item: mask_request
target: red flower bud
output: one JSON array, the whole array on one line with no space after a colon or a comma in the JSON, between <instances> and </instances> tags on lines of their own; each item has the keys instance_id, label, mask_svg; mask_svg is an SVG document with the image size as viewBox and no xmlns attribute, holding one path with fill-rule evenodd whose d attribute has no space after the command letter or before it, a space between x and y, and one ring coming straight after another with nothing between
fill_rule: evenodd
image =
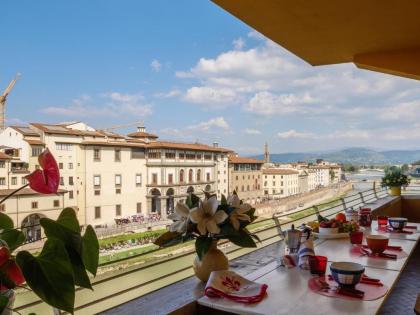
<instances>
[{"instance_id":1,"label":"red flower bud","mask_svg":"<svg viewBox=\"0 0 420 315\"><path fill-rule=\"evenodd\" d=\"M59 186L60 176L58 167L53 155L52 155L48 149L47 149L41 153L38 158L39 164L43 170L38 169L33 172L26 177L29 183L30 188L38 192L43 194L47 194L56 193Z\"/></svg>"}]
</instances>

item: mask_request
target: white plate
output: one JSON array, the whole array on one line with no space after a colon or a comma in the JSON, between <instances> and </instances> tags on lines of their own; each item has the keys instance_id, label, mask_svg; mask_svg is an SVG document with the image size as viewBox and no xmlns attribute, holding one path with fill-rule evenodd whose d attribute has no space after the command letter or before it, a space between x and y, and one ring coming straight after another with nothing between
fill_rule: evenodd
<instances>
[{"instance_id":1,"label":"white plate","mask_svg":"<svg viewBox=\"0 0 420 315\"><path fill-rule=\"evenodd\" d=\"M320 239L332 239L345 238L349 238L349 232L338 233L334 234L322 234L315 232L313 232L314 236Z\"/></svg>"}]
</instances>

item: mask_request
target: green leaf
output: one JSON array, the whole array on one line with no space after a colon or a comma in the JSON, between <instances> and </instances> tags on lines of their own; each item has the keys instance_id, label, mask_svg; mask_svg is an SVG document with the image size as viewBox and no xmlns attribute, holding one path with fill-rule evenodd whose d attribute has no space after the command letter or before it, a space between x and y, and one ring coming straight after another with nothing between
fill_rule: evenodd
<instances>
[{"instance_id":1,"label":"green leaf","mask_svg":"<svg viewBox=\"0 0 420 315\"><path fill-rule=\"evenodd\" d=\"M228 204L226 196L223 194L221 196L221 205L227 205Z\"/></svg>"},{"instance_id":2,"label":"green leaf","mask_svg":"<svg viewBox=\"0 0 420 315\"><path fill-rule=\"evenodd\" d=\"M189 209L193 208L192 198L191 196L193 195L188 195L188 197L186 199L185 204L187 205Z\"/></svg>"},{"instance_id":3,"label":"green leaf","mask_svg":"<svg viewBox=\"0 0 420 315\"><path fill-rule=\"evenodd\" d=\"M69 247L66 246L67 253L68 253L71 264L71 266L73 270L74 281L75 285L93 290L89 277L86 271L86 268L83 262L81 257L73 248Z\"/></svg>"},{"instance_id":4,"label":"green leaf","mask_svg":"<svg viewBox=\"0 0 420 315\"><path fill-rule=\"evenodd\" d=\"M176 232L172 232L168 231L157 238L154 242L154 244L160 247L166 246L170 241L174 241L173 240L182 236L180 233Z\"/></svg>"},{"instance_id":5,"label":"green leaf","mask_svg":"<svg viewBox=\"0 0 420 315\"><path fill-rule=\"evenodd\" d=\"M12 219L7 215L3 213L0 213L0 229L12 229L14 228L14 224Z\"/></svg>"},{"instance_id":6,"label":"green leaf","mask_svg":"<svg viewBox=\"0 0 420 315\"><path fill-rule=\"evenodd\" d=\"M193 194L191 194L192 208L195 207L197 207L199 205L200 199L197 195Z\"/></svg>"},{"instance_id":7,"label":"green leaf","mask_svg":"<svg viewBox=\"0 0 420 315\"><path fill-rule=\"evenodd\" d=\"M7 296L2 294L0 294L0 314L2 314L4 309L7 307L9 300Z\"/></svg>"},{"instance_id":8,"label":"green leaf","mask_svg":"<svg viewBox=\"0 0 420 315\"><path fill-rule=\"evenodd\" d=\"M221 231L220 235L221 234L227 237L228 238L231 236L240 236L239 231L238 231L233 227L229 221L227 223L220 225Z\"/></svg>"},{"instance_id":9,"label":"green leaf","mask_svg":"<svg viewBox=\"0 0 420 315\"><path fill-rule=\"evenodd\" d=\"M80 227L75 210L72 208L66 208L64 209L63 209L58 218L56 222L64 226L70 230L77 233L80 233Z\"/></svg>"},{"instance_id":10,"label":"green leaf","mask_svg":"<svg viewBox=\"0 0 420 315\"><path fill-rule=\"evenodd\" d=\"M14 251L15 249L21 245L22 245L25 240L25 236L24 233L18 230L14 229L5 229L0 231L0 239L6 242L8 246L10 251Z\"/></svg>"},{"instance_id":11,"label":"green leaf","mask_svg":"<svg viewBox=\"0 0 420 315\"><path fill-rule=\"evenodd\" d=\"M85 233L82 238L82 259L85 266L87 270L95 276L97 271L99 260L99 243L95 232L92 226L88 225L86 229Z\"/></svg>"},{"instance_id":12,"label":"green leaf","mask_svg":"<svg viewBox=\"0 0 420 315\"><path fill-rule=\"evenodd\" d=\"M73 314L74 310L75 290L74 284L73 271L70 260L64 245L61 241L55 239L47 240L40 255L35 257L26 251L22 251L17 254L16 259L17 263L22 271L28 285L43 301L52 306Z\"/></svg>"},{"instance_id":13,"label":"green leaf","mask_svg":"<svg viewBox=\"0 0 420 315\"><path fill-rule=\"evenodd\" d=\"M213 239L209 237L204 236L200 236L196 239L195 246L196 252L200 260L201 260L208 251L210 248L213 241Z\"/></svg>"},{"instance_id":14,"label":"green leaf","mask_svg":"<svg viewBox=\"0 0 420 315\"><path fill-rule=\"evenodd\" d=\"M59 223L58 220L56 221L46 218L41 218L40 223L43 228L46 235L49 239L54 238L61 240L67 247L73 247L80 255L82 251L82 237L80 231L76 232Z\"/></svg>"},{"instance_id":15,"label":"green leaf","mask_svg":"<svg viewBox=\"0 0 420 315\"><path fill-rule=\"evenodd\" d=\"M249 234L243 230L239 230L238 233L238 235L232 235L228 237L229 241L230 241L236 245L242 247L254 248L258 246L256 244L254 241L250 235L251 234Z\"/></svg>"}]
</instances>

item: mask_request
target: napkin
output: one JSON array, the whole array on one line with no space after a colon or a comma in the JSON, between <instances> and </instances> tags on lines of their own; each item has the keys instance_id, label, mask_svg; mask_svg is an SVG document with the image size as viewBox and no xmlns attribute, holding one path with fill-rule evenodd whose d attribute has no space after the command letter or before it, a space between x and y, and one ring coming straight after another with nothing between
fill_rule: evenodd
<instances>
[{"instance_id":1,"label":"napkin","mask_svg":"<svg viewBox=\"0 0 420 315\"><path fill-rule=\"evenodd\" d=\"M256 303L261 301L266 294L268 286L265 284L260 284L244 278L232 271L226 270L222 270L220 271L214 271L211 273L204 292L207 297L212 298L218 298L223 297L236 302L247 303Z\"/></svg>"},{"instance_id":2,"label":"napkin","mask_svg":"<svg viewBox=\"0 0 420 315\"><path fill-rule=\"evenodd\" d=\"M310 238L303 242L302 242L298 252L298 265L300 268L308 270L309 268L309 256L313 256L315 255L314 248L313 240L314 239Z\"/></svg>"}]
</instances>

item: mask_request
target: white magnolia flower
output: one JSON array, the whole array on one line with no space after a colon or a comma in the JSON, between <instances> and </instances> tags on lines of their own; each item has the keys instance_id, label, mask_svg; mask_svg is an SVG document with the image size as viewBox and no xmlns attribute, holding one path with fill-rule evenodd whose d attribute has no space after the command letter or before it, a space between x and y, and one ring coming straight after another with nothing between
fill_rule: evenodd
<instances>
[{"instance_id":1,"label":"white magnolia flower","mask_svg":"<svg viewBox=\"0 0 420 315\"><path fill-rule=\"evenodd\" d=\"M186 232L187 228L188 220L190 215L190 209L188 207L186 204L179 202L176 205L174 213L169 215L168 218L174 221L174 223L170 226L169 230L172 232L177 232L182 233ZM196 209L197 208L193 208L192 210Z\"/></svg>"},{"instance_id":2,"label":"white magnolia flower","mask_svg":"<svg viewBox=\"0 0 420 315\"><path fill-rule=\"evenodd\" d=\"M218 225L227 219L228 215L222 210L217 211L218 206L218 202L216 196L213 196L207 200L201 202L198 208L192 209L190 212L190 218L192 222L197 224L197 227L201 235L206 235L207 232L215 234L220 233L220 229Z\"/></svg>"},{"instance_id":3,"label":"white magnolia flower","mask_svg":"<svg viewBox=\"0 0 420 315\"><path fill-rule=\"evenodd\" d=\"M248 212L252 207L248 204L241 204L239 198L237 194L231 194L233 195L229 196L227 200L228 204L234 208L230 215L230 220L233 226L236 230L239 230L240 224L239 220L240 221L245 221L250 222L251 218L245 213Z\"/></svg>"}]
</instances>

